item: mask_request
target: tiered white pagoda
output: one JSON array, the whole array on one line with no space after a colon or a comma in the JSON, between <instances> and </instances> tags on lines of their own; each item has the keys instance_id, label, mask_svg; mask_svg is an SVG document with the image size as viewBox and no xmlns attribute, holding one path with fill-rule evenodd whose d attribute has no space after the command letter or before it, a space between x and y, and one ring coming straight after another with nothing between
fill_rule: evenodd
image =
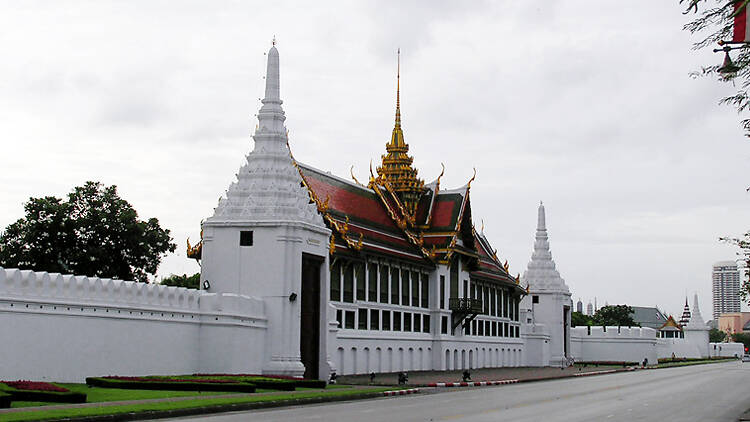
<instances>
[{"instance_id":1,"label":"tiered white pagoda","mask_svg":"<svg viewBox=\"0 0 750 422\"><path fill-rule=\"evenodd\" d=\"M567 285L557 270L551 253L546 226L545 206L540 202L538 210L538 222L532 256L527 268L522 277L522 283L528 285L529 295L525 298L523 303L530 312L532 325L542 324L546 326L549 331L550 338L549 349L551 365L562 365L570 355L570 322L572 307L571 294Z\"/></svg>"}]
</instances>

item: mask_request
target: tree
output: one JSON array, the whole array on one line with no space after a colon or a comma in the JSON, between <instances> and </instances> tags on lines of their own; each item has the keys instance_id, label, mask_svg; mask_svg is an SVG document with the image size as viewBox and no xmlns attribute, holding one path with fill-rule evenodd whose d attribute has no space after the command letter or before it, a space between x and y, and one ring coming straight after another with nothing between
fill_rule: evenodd
<instances>
[{"instance_id":1,"label":"tree","mask_svg":"<svg viewBox=\"0 0 750 422\"><path fill-rule=\"evenodd\" d=\"M593 320L596 325L605 326L641 326L637 323L632 319L633 310L631 306L625 305L608 305L597 310L593 317Z\"/></svg>"},{"instance_id":2,"label":"tree","mask_svg":"<svg viewBox=\"0 0 750 422\"><path fill-rule=\"evenodd\" d=\"M747 277L750 277L750 232L746 232L741 238L734 238L726 237L720 238L720 240L740 248L736 255L740 256L739 260L744 261L746 264L742 270L743 271L742 284L740 291L740 295L743 301L750 303L750 279Z\"/></svg>"},{"instance_id":3,"label":"tree","mask_svg":"<svg viewBox=\"0 0 750 422\"><path fill-rule=\"evenodd\" d=\"M8 226L0 235L0 266L122 279L127 280L148 281L148 274L155 274L163 256L177 248L170 236L170 231L160 227L157 219L139 220L137 213L128 202L119 197L116 186L105 186L100 183L88 181L83 186L75 187L65 200L50 196L39 198L31 198L24 204L25 216Z\"/></svg>"},{"instance_id":4,"label":"tree","mask_svg":"<svg viewBox=\"0 0 750 422\"><path fill-rule=\"evenodd\" d=\"M701 39L694 44L694 49L702 49L708 47L717 48L719 41L728 41L732 39L734 17L738 13L743 13L748 4L749 0L680 0L680 4L686 5L685 14L692 13L696 17L682 28L692 33L701 35ZM739 87L736 94L719 100L721 104L727 104L735 106L740 114L750 109L750 96L748 92L750 85L750 47L746 44L733 45L732 48L737 47L734 55L733 64L737 67L731 72L723 72L719 70L723 65L718 56L715 64L703 68L699 71L693 72L693 76L702 76L717 77L720 81L731 83L735 86L739 81ZM750 119L743 119L741 123L746 135L750 137ZM734 9L737 1L739 9Z\"/></svg>"},{"instance_id":5,"label":"tree","mask_svg":"<svg viewBox=\"0 0 750 422\"><path fill-rule=\"evenodd\" d=\"M750 334L740 333L736 333L731 335L732 341L745 344L744 345L744 347L749 348L750 346Z\"/></svg>"},{"instance_id":6,"label":"tree","mask_svg":"<svg viewBox=\"0 0 750 422\"><path fill-rule=\"evenodd\" d=\"M726 340L728 334L716 328L712 328L709 332L709 342L716 343L722 342Z\"/></svg>"},{"instance_id":7,"label":"tree","mask_svg":"<svg viewBox=\"0 0 750 422\"><path fill-rule=\"evenodd\" d=\"M159 283L168 286L183 287L193 289L199 289L200 285L200 273L196 273L188 277L186 274L180 275L175 275L173 274L168 277L162 279Z\"/></svg>"},{"instance_id":8,"label":"tree","mask_svg":"<svg viewBox=\"0 0 750 422\"><path fill-rule=\"evenodd\" d=\"M571 317L571 327L584 326L589 326L593 325L593 321L591 317L579 312L572 312Z\"/></svg>"}]
</instances>

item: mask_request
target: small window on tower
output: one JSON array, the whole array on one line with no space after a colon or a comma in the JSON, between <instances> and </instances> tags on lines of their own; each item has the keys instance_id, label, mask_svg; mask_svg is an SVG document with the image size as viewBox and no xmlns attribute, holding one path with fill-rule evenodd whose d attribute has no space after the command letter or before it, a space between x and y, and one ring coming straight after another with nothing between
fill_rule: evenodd
<instances>
[{"instance_id":1,"label":"small window on tower","mask_svg":"<svg viewBox=\"0 0 750 422\"><path fill-rule=\"evenodd\" d=\"M252 246L253 244L253 231L241 231L240 234L240 246Z\"/></svg>"},{"instance_id":2,"label":"small window on tower","mask_svg":"<svg viewBox=\"0 0 750 422\"><path fill-rule=\"evenodd\" d=\"M532 303L534 304L538 304L539 302L539 296L537 295L533 295L532 298Z\"/></svg>"}]
</instances>

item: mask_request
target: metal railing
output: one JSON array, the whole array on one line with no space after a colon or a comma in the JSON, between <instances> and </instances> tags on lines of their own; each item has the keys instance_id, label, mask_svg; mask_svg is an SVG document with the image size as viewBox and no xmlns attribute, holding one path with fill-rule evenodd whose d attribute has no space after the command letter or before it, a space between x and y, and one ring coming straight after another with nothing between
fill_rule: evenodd
<instances>
[{"instance_id":1,"label":"metal railing","mask_svg":"<svg viewBox=\"0 0 750 422\"><path fill-rule=\"evenodd\" d=\"M449 298L449 309L452 311L457 311L463 313L481 313L483 309L482 305L482 301L478 299L464 298Z\"/></svg>"}]
</instances>

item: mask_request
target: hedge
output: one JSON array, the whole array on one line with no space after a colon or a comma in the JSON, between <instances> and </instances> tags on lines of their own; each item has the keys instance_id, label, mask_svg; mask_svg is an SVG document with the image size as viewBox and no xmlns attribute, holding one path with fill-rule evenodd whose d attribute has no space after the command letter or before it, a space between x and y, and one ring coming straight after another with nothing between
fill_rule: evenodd
<instances>
[{"instance_id":1,"label":"hedge","mask_svg":"<svg viewBox=\"0 0 750 422\"><path fill-rule=\"evenodd\" d=\"M14 388L0 382L0 393L9 394L12 401L27 401L48 402L71 403L86 403L87 395L83 393L68 391L64 392L52 391L45 391L25 390Z\"/></svg>"},{"instance_id":2,"label":"hedge","mask_svg":"<svg viewBox=\"0 0 750 422\"><path fill-rule=\"evenodd\" d=\"M236 382L222 383L179 381L161 381L131 380L123 380L101 377L89 377L85 379L87 385L105 388L137 389L152 390L193 391L207 391L234 392L255 393L256 387L253 383Z\"/></svg>"},{"instance_id":3,"label":"hedge","mask_svg":"<svg viewBox=\"0 0 750 422\"><path fill-rule=\"evenodd\" d=\"M0 392L0 408L10 408L12 399L12 395L2 392Z\"/></svg>"},{"instance_id":4,"label":"hedge","mask_svg":"<svg viewBox=\"0 0 750 422\"><path fill-rule=\"evenodd\" d=\"M275 375L240 374L194 374L193 377L217 378L241 380L257 384L259 380L279 380L290 381L294 383L296 387L313 388L324 389L328 385L326 381L314 379L304 379L295 377ZM259 383L258 387L262 387Z\"/></svg>"}]
</instances>

